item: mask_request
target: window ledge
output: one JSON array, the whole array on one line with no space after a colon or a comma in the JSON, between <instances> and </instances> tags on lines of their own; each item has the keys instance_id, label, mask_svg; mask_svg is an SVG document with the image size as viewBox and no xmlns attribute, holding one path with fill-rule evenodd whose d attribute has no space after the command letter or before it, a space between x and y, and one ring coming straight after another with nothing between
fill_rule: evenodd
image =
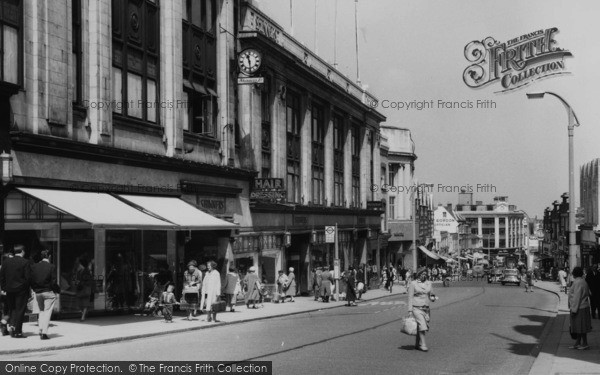
<instances>
[{"instance_id":1,"label":"window ledge","mask_svg":"<svg viewBox=\"0 0 600 375\"><path fill-rule=\"evenodd\" d=\"M184 142L197 142L200 144L211 146L214 146L219 144L219 142L216 138L200 134L195 133L185 130L183 131L184 137Z\"/></svg>"},{"instance_id":2,"label":"window ledge","mask_svg":"<svg viewBox=\"0 0 600 375\"><path fill-rule=\"evenodd\" d=\"M162 126L152 123L124 116L113 112L113 127L133 131L160 136L164 135L164 130Z\"/></svg>"}]
</instances>

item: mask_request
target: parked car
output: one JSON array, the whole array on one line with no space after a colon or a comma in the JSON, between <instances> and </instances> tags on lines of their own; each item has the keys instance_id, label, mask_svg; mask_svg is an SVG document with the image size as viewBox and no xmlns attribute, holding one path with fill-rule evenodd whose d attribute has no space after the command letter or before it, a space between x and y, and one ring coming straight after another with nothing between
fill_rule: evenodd
<instances>
[{"instance_id":1,"label":"parked car","mask_svg":"<svg viewBox=\"0 0 600 375\"><path fill-rule=\"evenodd\" d=\"M501 282L502 285L505 285L509 283L516 284L518 287L520 284L520 280L519 273L517 269L505 269L503 272L503 276Z\"/></svg>"},{"instance_id":2,"label":"parked car","mask_svg":"<svg viewBox=\"0 0 600 375\"><path fill-rule=\"evenodd\" d=\"M484 266L480 264L473 266L473 277L478 279L484 277Z\"/></svg>"},{"instance_id":3,"label":"parked car","mask_svg":"<svg viewBox=\"0 0 600 375\"><path fill-rule=\"evenodd\" d=\"M488 283L499 282L501 282L503 278L503 270L500 268L493 268L490 271L489 275L488 273Z\"/></svg>"}]
</instances>

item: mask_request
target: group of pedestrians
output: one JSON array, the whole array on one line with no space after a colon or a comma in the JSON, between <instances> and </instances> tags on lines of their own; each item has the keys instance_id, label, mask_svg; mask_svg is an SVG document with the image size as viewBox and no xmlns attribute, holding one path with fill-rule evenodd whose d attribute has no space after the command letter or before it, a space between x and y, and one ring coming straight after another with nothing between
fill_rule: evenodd
<instances>
[{"instance_id":1,"label":"group of pedestrians","mask_svg":"<svg viewBox=\"0 0 600 375\"><path fill-rule=\"evenodd\" d=\"M334 277L328 265L317 267L314 271L312 279L312 286L314 294L314 300L317 301L321 300L322 302L329 303L335 290Z\"/></svg>"},{"instance_id":2,"label":"group of pedestrians","mask_svg":"<svg viewBox=\"0 0 600 375\"><path fill-rule=\"evenodd\" d=\"M3 336L9 335L14 338L25 338L23 331L23 324L28 303L30 300L39 308L38 331L41 340L49 340L48 331L53 310L60 288L57 282L56 269L51 262L51 251L43 249L40 253L40 262L34 263L25 257L25 249L23 245L18 244L2 256L2 263L0 267L0 303L2 307L2 317L0 328ZM88 286L81 281L81 287ZM86 314L84 310L82 317Z\"/></svg>"},{"instance_id":3,"label":"group of pedestrians","mask_svg":"<svg viewBox=\"0 0 600 375\"><path fill-rule=\"evenodd\" d=\"M287 276L282 269L278 271L277 287L279 299L278 302L285 303L288 297L290 302L295 302L295 297L297 293L296 281L295 280L294 267L289 267Z\"/></svg>"},{"instance_id":4,"label":"group of pedestrians","mask_svg":"<svg viewBox=\"0 0 600 375\"><path fill-rule=\"evenodd\" d=\"M232 298L227 297L225 301L220 302L220 297L223 291L221 284L221 276L217 269L217 263L211 260L199 266L195 260L191 260L187 265L187 269L184 273L183 278L183 286L181 299L178 303L173 293L174 285L168 284L160 299L160 304L163 308L163 315L166 322L172 322L173 310L173 306L179 304L180 309L187 311L187 320L192 320L197 314L205 312L207 315L206 321L211 322L218 322L217 317L217 313L222 310L222 305L229 305L232 310L234 306ZM225 279L228 283L233 277L228 274ZM229 269L230 273L235 276L234 269ZM227 283L223 287L228 288ZM235 286L235 279L232 280Z\"/></svg>"}]
</instances>

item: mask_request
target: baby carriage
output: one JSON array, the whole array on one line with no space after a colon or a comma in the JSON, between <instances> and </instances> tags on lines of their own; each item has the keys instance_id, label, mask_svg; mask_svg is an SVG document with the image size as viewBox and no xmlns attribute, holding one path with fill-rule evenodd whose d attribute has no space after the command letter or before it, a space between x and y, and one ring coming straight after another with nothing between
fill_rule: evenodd
<instances>
[{"instance_id":1,"label":"baby carriage","mask_svg":"<svg viewBox=\"0 0 600 375\"><path fill-rule=\"evenodd\" d=\"M148 302L146 302L145 307L143 312L144 316L149 316L151 315L155 317L160 317L162 314L162 306L160 306L158 297L151 296Z\"/></svg>"}]
</instances>

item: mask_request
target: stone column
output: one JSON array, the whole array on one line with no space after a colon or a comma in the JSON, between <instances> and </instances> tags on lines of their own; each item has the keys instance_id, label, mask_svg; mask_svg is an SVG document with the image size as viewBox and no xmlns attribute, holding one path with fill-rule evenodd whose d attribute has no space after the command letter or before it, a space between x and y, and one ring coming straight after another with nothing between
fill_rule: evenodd
<instances>
[{"instance_id":1,"label":"stone column","mask_svg":"<svg viewBox=\"0 0 600 375\"><path fill-rule=\"evenodd\" d=\"M500 234L499 227L499 217L495 216L497 217L494 217L494 223L495 227L494 234L495 232L494 239L495 243L494 246L495 248L499 248L499 232Z\"/></svg>"},{"instance_id":2,"label":"stone column","mask_svg":"<svg viewBox=\"0 0 600 375\"><path fill-rule=\"evenodd\" d=\"M324 178L325 200L323 203L327 206L331 206L334 199L334 137L333 114L333 106L328 106L324 108L324 124L325 128L324 149L325 164L324 167Z\"/></svg>"},{"instance_id":3,"label":"stone column","mask_svg":"<svg viewBox=\"0 0 600 375\"><path fill-rule=\"evenodd\" d=\"M301 118L302 122L301 131L300 129L301 155L300 167L301 173L300 179L301 187L301 203L305 205L312 201L312 131L312 94L305 94L301 96L300 104L301 106L300 112L304 115Z\"/></svg>"}]
</instances>

